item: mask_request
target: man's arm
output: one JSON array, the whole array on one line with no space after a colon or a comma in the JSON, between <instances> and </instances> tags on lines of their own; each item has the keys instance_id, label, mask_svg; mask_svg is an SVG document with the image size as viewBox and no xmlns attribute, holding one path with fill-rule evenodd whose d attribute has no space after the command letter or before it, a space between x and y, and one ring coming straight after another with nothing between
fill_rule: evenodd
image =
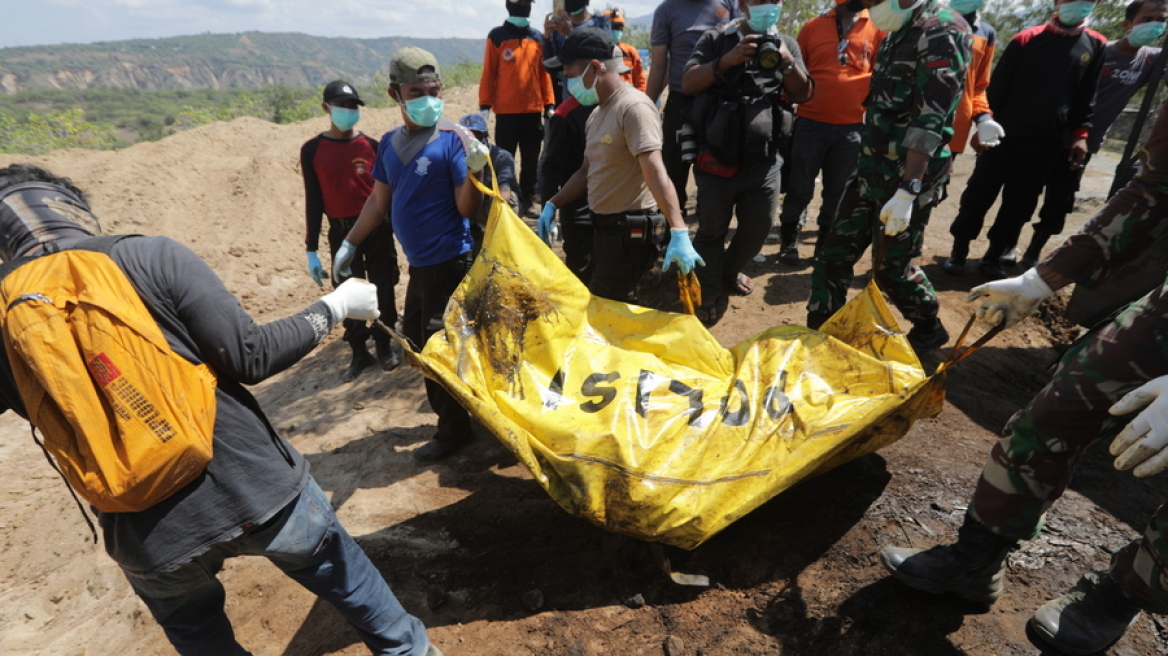
<instances>
[{"instance_id":1,"label":"man's arm","mask_svg":"<svg viewBox=\"0 0 1168 656\"><path fill-rule=\"evenodd\" d=\"M379 226L389 212L392 200L392 191L390 185L375 179L372 191L360 213L358 219L344 239L355 245L360 245L367 236Z\"/></svg>"},{"instance_id":2,"label":"man's arm","mask_svg":"<svg viewBox=\"0 0 1168 656\"><path fill-rule=\"evenodd\" d=\"M672 229L683 230L687 228L681 213L679 200L664 165L660 150L652 150L637 155L638 163L646 185L662 213Z\"/></svg>"},{"instance_id":3,"label":"man's arm","mask_svg":"<svg viewBox=\"0 0 1168 656\"><path fill-rule=\"evenodd\" d=\"M943 27L934 31L925 33L923 39L926 43L925 51L921 52L916 70L914 102L908 108L908 127L901 144L911 151L917 151L931 157L940 149L946 138L945 131L951 131L950 123L954 110L963 92L968 70L971 38Z\"/></svg>"},{"instance_id":4,"label":"man's arm","mask_svg":"<svg viewBox=\"0 0 1168 656\"><path fill-rule=\"evenodd\" d=\"M587 191L587 178L589 163L586 157L580 168L569 178L555 195L549 200L555 207L560 208L584 196Z\"/></svg>"},{"instance_id":5,"label":"man's arm","mask_svg":"<svg viewBox=\"0 0 1168 656\"><path fill-rule=\"evenodd\" d=\"M651 49L651 66L647 84L646 94L654 103L658 102L660 96L668 80L669 56L669 45L654 45Z\"/></svg>"},{"instance_id":6,"label":"man's arm","mask_svg":"<svg viewBox=\"0 0 1168 656\"><path fill-rule=\"evenodd\" d=\"M1022 47L1017 39L1013 39L1007 46L1002 56L993 70L989 84L986 90L987 99L993 113L1002 114L1006 109L1008 102L1008 93L1013 81L1022 52Z\"/></svg>"},{"instance_id":7,"label":"man's arm","mask_svg":"<svg viewBox=\"0 0 1168 656\"><path fill-rule=\"evenodd\" d=\"M1087 138L1094 118L1094 101L1099 79L1103 67L1104 49L1101 44L1095 51L1095 55L1084 71L1080 83L1074 92L1068 116L1068 126L1072 141L1070 149L1069 158L1072 167L1077 168L1081 167L1088 154Z\"/></svg>"},{"instance_id":8,"label":"man's arm","mask_svg":"<svg viewBox=\"0 0 1168 656\"><path fill-rule=\"evenodd\" d=\"M783 79L783 90L789 101L796 104L806 102L813 97L815 90L814 81L809 74L802 58L801 49L796 40L785 34L781 38L781 45L780 52L784 58L784 62L780 65L790 67Z\"/></svg>"},{"instance_id":9,"label":"man's arm","mask_svg":"<svg viewBox=\"0 0 1168 656\"><path fill-rule=\"evenodd\" d=\"M459 213L464 217L474 217L478 211L484 197L482 192L474 183L473 178L477 178L477 174L468 171L466 177L463 182L456 190L456 202Z\"/></svg>"},{"instance_id":10,"label":"man's arm","mask_svg":"<svg viewBox=\"0 0 1168 656\"><path fill-rule=\"evenodd\" d=\"M486 40L482 70L480 78L479 101L480 110L494 107L496 100L496 89L497 75L496 71L497 59L497 51L493 41L489 36Z\"/></svg>"},{"instance_id":11,"label":"man's arm","mask_svg":"<svg viewBox=\"0 0 1168 656\"><path fill-rule=\"evenodd\" d=\"M305 190L306 248L307 252L316 252L319 247L319 240L322 224L322 218L324 211L323 196L313 163L319 140L315 138L301 146L300 160Z\"/></svg>"},{"instance_id":12,"label":"man's arm","mask_svg":"<svg viewBox=\"0 0 1168 656\"><path fill-rule=\"evenodd\" d=\"M757 49L757 36L749 35L742 39L730 50L719 56L715 54L718 39L721 34L720 30L711 30L704 33L699 38L689 60L685 63L682 81L682 92L688 95L696 95L716 85L724 84L724 74L731 69L752 59Z\"/></svg>"}]
</instances>

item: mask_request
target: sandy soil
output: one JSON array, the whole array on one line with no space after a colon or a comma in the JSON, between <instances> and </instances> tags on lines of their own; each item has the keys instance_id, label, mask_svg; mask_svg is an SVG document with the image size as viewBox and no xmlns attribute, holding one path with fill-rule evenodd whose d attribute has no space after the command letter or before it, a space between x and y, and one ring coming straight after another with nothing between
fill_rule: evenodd
<instances>
[{"instance_id":1,"label":"sandy soil","mask_svg":"<svg viewBox=\"0 0 1168 656\"><path fill-rule=\"evenodd\" d=\"M1165 477L1142 481L1112 470L1104 453L1089 456L1041 536L1012 555L1003 599L989 613L974 613L956 601L915 593L887 579L874 554L885 543L925 545L952 538L982 463L1005 421L1042 386L1059 350L1074 333L1047 313L1001 335L950 375L948 402L939 417L920 422L896 445L797 487L768 503L694 552L664 551L598 529L562 512L504 449L487 434L451 461L423 468L413 464L409 452L430 437L435 425L416 372L367 373L350 385L338 380L348 355L338 333L304 361L254 390L275 423L307 457L343 521L379 566L407 608L425 620L435 643L452 656L817 654L974 655L1036 654L1022 628L1033 608L1068 587L1083 570L1105 566L1112 552L1133 537L1168 491ZM62 151L31 161L68 176L88 191L108 231L167 235L189 245L209 262L257 319L274 319L307 305L321 293L304 271L302 195L296 152L302 142L328 125L320 118L284 127L248 118L204 127L118 152ZM8 474L0 479L0 653L9 655L126 656L172 653L164 637L101 548L93 543L68 493L30 438L27 425L10 413L0 417L0 460ZM338 615L261 559L235 559L220 576L228 588L228 610L242 643L257 656L355 655L368 652ZM769 260L748 267L757 288L749 297L736 297L714 334L728 346L775 324L803 322L811 269L776 264L777 243L765 246ZM955 334L970 313L963 294L981 279L974 273L958 279L940 272L956 198L937 209L922 261L941 293L944 321ZM1168 652L1168 624L1145 616L1109 653L1133 656ZM1068 231L1078 227L1102 202L1115 160L1095 158ZM710 588L677 587L660 570L665 556L679 569L711 576ZM377 136L399 121L396 110L370 110L360 127ZM466 88L448 96L448 116L474 109L476 90ZM672 304L668 287L651 274L645 296ZM953 189L962 190L974 160L961 159ZM0 165L29 159L0 155ZM800 250L810 257L813 233Z\"/></svg>"}]
</instances>

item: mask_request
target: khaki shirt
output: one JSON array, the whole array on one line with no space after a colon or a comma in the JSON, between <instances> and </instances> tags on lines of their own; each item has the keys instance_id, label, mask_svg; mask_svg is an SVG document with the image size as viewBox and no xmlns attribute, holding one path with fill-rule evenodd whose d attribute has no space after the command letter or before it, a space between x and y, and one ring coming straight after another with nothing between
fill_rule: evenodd
<instances>
[{"instance_id":1,"label":"khaki shirt","mask_svg":"<svg viewBox=\"0 0 1168 656\"><path fill-rule=\"evenodd\" d=\"M656 204L644 181L637 155L662 149L662 126L656 106L646 95L628 84L622 84L614 94L596 108L586 123L586 144L585 155L589 164L587 185L590 209L596 214L614 214L653 208Z\"/></svg>"}]
</instances>

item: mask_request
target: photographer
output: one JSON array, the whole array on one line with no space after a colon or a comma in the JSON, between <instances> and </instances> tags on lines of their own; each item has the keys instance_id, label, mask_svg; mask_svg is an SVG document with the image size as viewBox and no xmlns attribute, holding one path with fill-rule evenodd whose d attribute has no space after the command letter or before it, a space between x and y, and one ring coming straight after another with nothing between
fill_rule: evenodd
<instances>
[{"instance_id":1,"label":"photographer","mask_svg":"<svg viewBox=\"0 0 1168 656\"><path fill-rule=\"evenodd\" d=\"M739 0L745 17L718 29L709 30L699 39L682 78L682 91L694 97L689 109L683 135L693 129L697 150L694 166L698 191L699 225L693 245L707 265L698 271L704 301L697 314L706 326L715 325L728 305L727 291L744 295L753 291L751 280L740 273L745 264L759 252L771 228L780 192L782 159L777 151L784 117L779 102L782 95L793 104L811 99L815 86L802 61L797 41L775 29L783 5L761 0ZM737 213L737 229L728 249L725 244L731 219Z\"/></svg>"}]
</instances>

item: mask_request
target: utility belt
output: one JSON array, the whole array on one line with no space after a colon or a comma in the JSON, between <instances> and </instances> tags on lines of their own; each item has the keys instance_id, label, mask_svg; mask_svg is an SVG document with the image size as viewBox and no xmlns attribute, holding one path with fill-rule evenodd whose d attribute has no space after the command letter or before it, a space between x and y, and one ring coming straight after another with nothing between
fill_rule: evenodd
<instances>
[{"instance_id":1,"label":"utility belt","mask_svg":"<svg viewBox=\"0 0 1168 656\"><path fill-rule=\"evenodd\" d=\"M592 224L594 229L623 232L627 241L631 243L658 245L665 243L668 235L667 223L663 214L655 208L646 210L639 210L615 214L603 214L593 213L592 218Z\"/></svg>"}]
</instances>

